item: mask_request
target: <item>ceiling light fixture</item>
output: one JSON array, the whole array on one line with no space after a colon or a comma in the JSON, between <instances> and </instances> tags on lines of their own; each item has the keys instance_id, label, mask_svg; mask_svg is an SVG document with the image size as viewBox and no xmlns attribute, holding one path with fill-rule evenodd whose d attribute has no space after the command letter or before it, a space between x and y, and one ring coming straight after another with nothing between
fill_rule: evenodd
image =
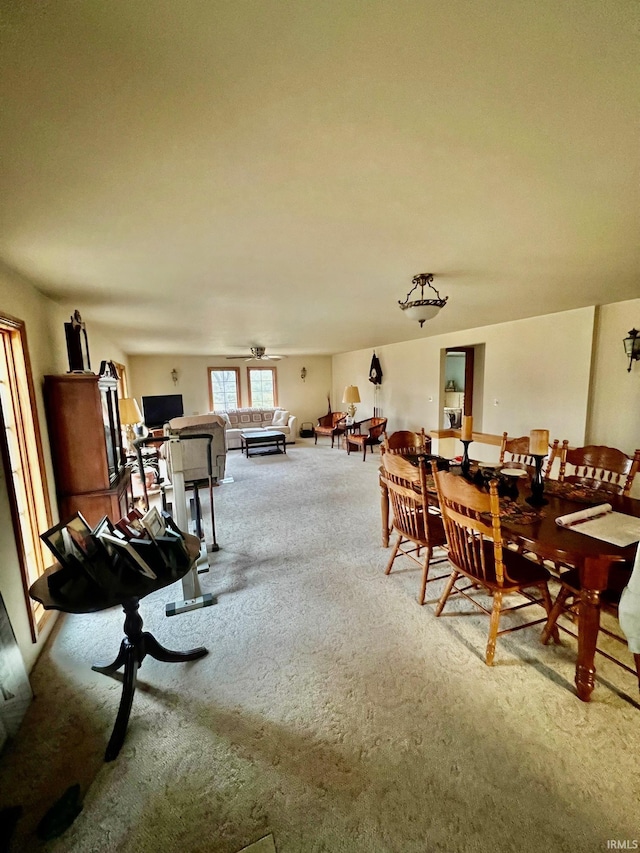
<instances>
[{"instance_id":1,"label":"ceiling light fixture","mask_svg":"<svg viewBox=\"0 0 640 853\"><path fill-rule=\"evenodd\" d=\"M425 322L435 317L441 308L447 304L448 297L442 298L437 290L432 286L434 276L430 272L429 274L417 274L412 280L413 287L409 292L404 302L398 300L398 303L409 319L418 321L421 328ZM425 298L424 293L425 286L428 286L435 294L437 298ZM416 299L410 300L411 295L415 290L420 285L420 298Z\"/></svg>"},{"instance_id":2,"label":"ceiling light fixture","mask_svg":"<svg viewBox=\"0 0 640 853\"><path fill-rule=\"evenodd\" d=\"M626 354L629 359L629 365L627 369L630 373L632 366L632 361L640 359L640 332L634 328L628 332L628 335L623 342Z\"/></svg>"}]
</instances>

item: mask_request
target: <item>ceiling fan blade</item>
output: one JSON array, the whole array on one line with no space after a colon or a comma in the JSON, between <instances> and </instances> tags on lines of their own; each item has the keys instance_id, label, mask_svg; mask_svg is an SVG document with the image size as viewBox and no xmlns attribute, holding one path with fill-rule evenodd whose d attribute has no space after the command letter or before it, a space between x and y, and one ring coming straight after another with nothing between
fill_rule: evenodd
<instances>
[{"instance_id":1,"label":"ceiling fan blade","mask_svg":"<svg viewBox=\"0 0 640 853\"><path fill-rule=\"evenodd\" d=\"M273 361L281 360L287 356L281 355L269 355L265 354L255 355L253 354L248 356L244 355L240 356L227 356L226 359L229 360L242 360L246 361L259 360L275 360Z\"/></svg>"}]
</instances>

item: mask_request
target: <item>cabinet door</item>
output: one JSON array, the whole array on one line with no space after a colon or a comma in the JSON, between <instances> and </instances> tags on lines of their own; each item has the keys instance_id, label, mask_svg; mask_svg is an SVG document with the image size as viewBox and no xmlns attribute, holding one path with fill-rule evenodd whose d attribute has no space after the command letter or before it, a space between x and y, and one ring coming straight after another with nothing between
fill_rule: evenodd
<instances>
[{"instance_id":1,"label":"cabinet door","mask_svg":"<svg viewBox=\"0 0 640 853\"><path fill-rule=\"evenodd\" d=\"M58 494L90 492L110 487L110 479L107 461L106 441L101 396L98 386L98 377L94 375L69 375L63 376L45 376L45 395L52 457L56 478Z\"/></svg>"}]
</instances>

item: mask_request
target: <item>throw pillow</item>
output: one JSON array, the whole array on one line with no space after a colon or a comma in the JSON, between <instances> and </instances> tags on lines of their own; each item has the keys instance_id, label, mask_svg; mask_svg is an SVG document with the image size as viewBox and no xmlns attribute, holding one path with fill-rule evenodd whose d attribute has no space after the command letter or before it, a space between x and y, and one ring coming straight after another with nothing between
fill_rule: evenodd
<instances>
[{"instance_id":1,"label":"throw pillow","mask_svg":"<svg viewBox=\"0 0 640 853\"><path fill-rule=\"evenodd\" d=\"M272 424L274 426L287 426L289 417L289 411L285 410L276 410L273 417Z\"/></svg>"}]
</instances>

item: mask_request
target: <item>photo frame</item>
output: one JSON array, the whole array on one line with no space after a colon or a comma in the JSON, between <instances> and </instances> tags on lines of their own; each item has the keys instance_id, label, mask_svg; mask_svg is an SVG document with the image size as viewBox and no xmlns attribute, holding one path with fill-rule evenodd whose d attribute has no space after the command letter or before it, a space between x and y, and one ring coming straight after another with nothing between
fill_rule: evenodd
<instances>
[{"instance_id":1,"label":"photo frame","mask_svg":"<svg viewBox=\"0 0 640 853\"><path fill-rule=\"evenodd\" d=\"M70 322L64 324L65 328L65 333L70 373L91 373L91 367L86 327L78 310L70 317Z\"/></svg>"},{"instance_id":2,"label":"photo frame","mask_svg":"<svg viewBox=\"0 0 640 853\"><path fill-rule=\"evenodd\" d=\"M96 550L96 544L92 536L92 530L82 515L77 513L70 521L58 524L41 534L40 538L53 554L58 562L63 566L76 569L78 562L83 564L86 559L94 555Z\"/></svg>"},{"instance_id":3,"label":"photo frame","mask_svg":"<svg viewBox=\"0 0 640 853\"><path fill-rule=\"evenodd\" d=\"M154 540L161 536L165 536L166 528L165 523L157 508L158 507L153 507L141 518L141 523L148 533L150 537Z\"/></svg>"},{"instance_id":4,"label":"photo frame","mask_svg":"<svg viewBox=\"0 0 640 853\"><path fill-rule=\"evenodd\" d=\"M157 575L144 559L141 557L132 545L130 541L105 533L101 537L102 542L109 547L112 552L128 562L140 575L152 580L157 580ZM152 544L149 539L149 544Z\"/></svg>"}]
</instances>

